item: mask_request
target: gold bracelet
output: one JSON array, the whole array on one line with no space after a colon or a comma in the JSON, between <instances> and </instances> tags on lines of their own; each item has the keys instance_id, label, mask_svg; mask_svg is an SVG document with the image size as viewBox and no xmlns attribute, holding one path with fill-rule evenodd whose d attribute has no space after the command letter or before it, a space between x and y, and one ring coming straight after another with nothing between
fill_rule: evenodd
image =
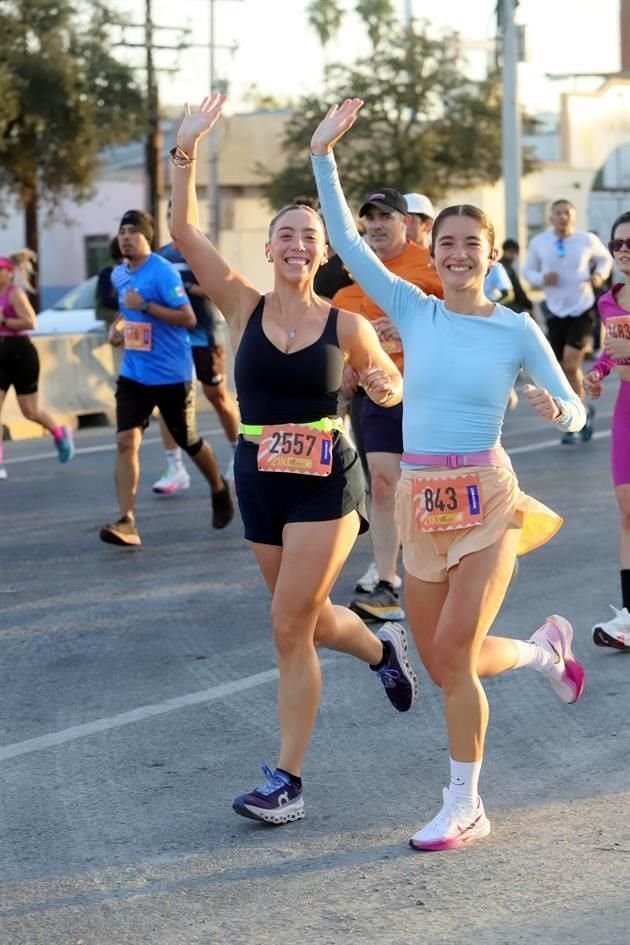
<instances>
[{"instance_id":1,"label":"gold bracelet","mask_svg":"<svg viewBox=\"0 0 630 945\"><path fill-rule=\"evenodd\" d=\"M196 158L190 156L185 150L178 145L177 145L169 151L171 158L171 162L174 166L186 169L190 168L195 159Z\"/></svg>"}]
</instances>

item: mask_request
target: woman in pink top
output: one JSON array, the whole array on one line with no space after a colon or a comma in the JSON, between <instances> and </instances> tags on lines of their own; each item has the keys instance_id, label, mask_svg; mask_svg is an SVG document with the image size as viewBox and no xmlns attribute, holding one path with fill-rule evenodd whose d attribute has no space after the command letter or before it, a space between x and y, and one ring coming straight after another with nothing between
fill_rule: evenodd
<instances>
[{"instance_id":1,"label":"woman in pink top","mask_svg":"<svg viewBox=\"0 0 630 945\"><path fill-rule=\"evenodd\" d=\"M584 379L584 386L589 395L596 400L602 393L602 380L614 370L621 379L612 422L611 461L613 482L621 517L620 554L620 571L622 595L622 608L618 609L611 605L615 615L611 620L598 623L593 627L593 639L596 645L630 651L630 212L626 212L616 219L612 227L609 249L613 256L616 268L624 275L625 282L614 285L611 290L598 299L598 309L606 334L604 352Z\"/></svg>"},{"instance_id":2,"label":"woman in pink top","mask_svg":"<svg viewBox=\"0 0 630 945\"><path fill-rule=\"evenodd\" d=\"M56 424L51 416L40 408L38 403L39 359L37 351L27 334L35 328L35 313L23 289L13 284L15 266L10 259L0 257L0 415L9 387L14 387L20 409L25 418L40 424L52 434L62 463L67 462L74 454L74 446L71 433L67 427ZM2 443L0 437L0 479L6 479L7 475L2 463Z\"/></svg>"}]
</instances>

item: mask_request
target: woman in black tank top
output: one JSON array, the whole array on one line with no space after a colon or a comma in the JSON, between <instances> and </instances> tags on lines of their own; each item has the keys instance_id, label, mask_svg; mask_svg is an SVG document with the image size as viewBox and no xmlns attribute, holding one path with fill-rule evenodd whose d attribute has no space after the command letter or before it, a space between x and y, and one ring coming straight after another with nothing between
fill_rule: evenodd
<instances>
[{"instance_id":1,"label":"woman in black tank top","mask_svg":"<svg viewBox=\"0 0 630 945\"><path fill-rule=\"evenodd\" d=\"M271 823L284 823L304 817L301 767L317 713L321 682L316 646L325 646L354 655L375 669L392 704L402 712L412 707L418 683L408 662L404 628L386 624L379 638L371 633L357 615L330 602L329 595L364 523L364 483L356 452L345 439L339 413L339 395L345 363L356 373L370 398L382 405L395 405L403 398L400 374L381 347L373 329L363 317L333 309L313 292L313 278L327 255L324 228L317 212L303 205L284 208L272 220L265 252L274 274L274 289L263 297L225 261L198 228L193 164L199 139L211 129L221 114L224 96L207 97L196 114L187 113L177 134L178 147L173 150L172 234L203 289L226 317L235 354L235 378L242 418L241 435L235 461L236 489L245 529L265 581L272 594L271 614L279 672L280 755L275 772L264 766L265 783L232 803L237 814Z\"/></svg>"}]
</instances>

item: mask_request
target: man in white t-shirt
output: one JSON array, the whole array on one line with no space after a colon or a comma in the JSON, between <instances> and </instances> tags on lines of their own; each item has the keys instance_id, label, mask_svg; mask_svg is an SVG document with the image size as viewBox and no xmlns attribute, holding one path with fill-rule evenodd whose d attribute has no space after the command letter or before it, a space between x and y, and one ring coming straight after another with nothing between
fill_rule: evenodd
<instances>
[{"instance_id":1,"label":"man in white t-shirt","mask_svg":"<svg viewBox=\"0 0 630 945\"><path fill-rule=\"evenodd\" d=\"M523 275L533 287L545 289L544 311L547 321L547 332L550 343L573 389L580 397L584 398L582 366L588 341L593 335L595 294L594 289L599 288L611 272L612 258L599 238L591 233L576 231L576 209L568 199L558 199L552 203L550 220L552 228L534 237L529 246ZM580 435L584 441L590 440L593 430L594 408L589 404L587 412L587 422ZM571 443L577 440L578 434L563 434L562 443Z\"/></svg>"}]
</instances>

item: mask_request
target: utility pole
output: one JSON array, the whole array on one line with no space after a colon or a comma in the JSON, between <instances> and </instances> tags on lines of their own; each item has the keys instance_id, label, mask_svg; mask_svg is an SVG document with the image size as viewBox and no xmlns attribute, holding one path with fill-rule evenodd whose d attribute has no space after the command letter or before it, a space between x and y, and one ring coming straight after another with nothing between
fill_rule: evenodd
<instances>
[{"instance_id":1,"label":"utility pole","mask_svg":"<svg viewBox=\"0 0 630 945\"><path fill-rule=\"evenodd\" d=\"M412 25L413 17L412 4L412 0L404 0L403 17L403 21L406 29L410 29Z\"/></svg>"},{"instance_id":2,"label":"utility pole","mask_svg":"<svg viewBox=\"0 0 630 945\"><path fill-rule=\"evenodd\" d=\"M219 129L216 125L209 134L208 147L208 185L207 189L208 203L208 228L211 241L218 247L221 228L220 182L219 167L218 141ZM209 83L211 92L219 91L223 92L227 91L227 83L218 81L216 71L216 59L215 52L219 49L228 49L233 53L237 47L217 45L216 38L215 8L216 0L209 0Z\"/></svg>"},{"instance_id":3,"label":"utility pole","mask_svg":"<svg viewBox=\"0 0 630 945\"><path fill-rule=\"evenodd\" d=\"M514 12L519 0L498 0L499 26L502 37L502 77L503 87L502 110L502 163L505 197L505 237L518 240L520 231L520 189L522 170L521 124L518 91L518 63L516 29L514 18Z\"/></svg>"},{"instance_id":4,"label":"utility pole","mask_svg":"<svg viewBox=\"0 0 630 945\"><path fill-rule=\"evenodd\" d=\"M162 138L160 125L158 92L153 60L154 44L152 12L152 0L145 0L145 28L147 101L148 111L148 127L145 148L145 163L147 178L147 196L146 205L153 218L155 244L158 248L161 244L160 221L160 201L163 193L164 181L162 155Z\"/></svg>"}]
</instances>

